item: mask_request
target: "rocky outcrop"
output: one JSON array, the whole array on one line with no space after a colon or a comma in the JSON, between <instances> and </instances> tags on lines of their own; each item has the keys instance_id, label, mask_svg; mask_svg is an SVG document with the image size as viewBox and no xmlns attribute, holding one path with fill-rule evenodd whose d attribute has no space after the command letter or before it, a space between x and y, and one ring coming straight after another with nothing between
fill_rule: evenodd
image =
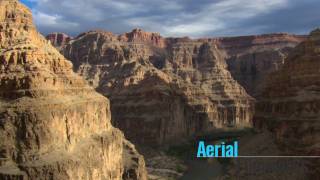
<instances>
[{"instance_id":1,"label":"rocky outcrop","mask_svg":"<svg viewBox=\"0 0 320 180\"><path fill-rule=\"evenodd\" d=\"M256 123L258 127L263 124L273 131L276 134L278 142L282 144L282 147L290 153L306 155L320 155L319 133L320 123L319 107L320 87L319 81L320 55L320 30L318 29L311 33L307 40L296 47L294 50L285 61L285 63L281 69L270 76L266 87L259 97L259 102L257 108Z\"/></svg>"},{"instance_id":2,"label":"rocky outcrop","mask_svg":"<svg viewBox=\"0 0 320 180\"><path fill-rule=\"evenodd\" d=\"M125 132L126 137L136 142L151 145L158 145L170 142L174 142L198 133L231 126L240 127L250 127L254 107L253 100L233 78L226 68L225 57L225 52L219 49L215 41L201 41L197 42L181 39L165 39L154 33L148 33L141 30L133 30L133 32L118 36L108 32L98 31L91 31L80 35L71 42L64 50L64 55L74 63L74 70L84 77L100 92L110 98L114 124Z\"/></svg>"},{"instance_id":3,"label":"rocky outcrop","mask_svg":"<svg viewBox=\"0 0 320 180\"><path fill-rule=\"evenodd\" d=\"M118 38L120 41L136 43L141 43L146 44L157 47L162 48L163 48L166 46L165 39L161 37L159 33L155 33L145 32L143 30L139 29L134 29L133 31L119 36Z\"/></svg>"},{"instance_id":4,"label":"rocky outcrop","mask_svg":"<svg viewBox=\"0 0 320 180\"><path fill-rule=\"evenodd\" d=\"M50 41L52 45L59 49L60 49L65 45L71 40L72 40L72 37L69 36L64 33L60 33L56 32L55 33L51 33L46 36L46 39Z\"/></svg>"},{"instance_id":5,"label":"rocky outcrop","mask_svg":"<svg viewBox=\"0 0 320 180\"><path fill-rule=\"evenodd\" d=\"M266 78L270 73L280 69L283 64L285 59L292 50L296 46L301 42L306 39L306 36L285 34L281 33L282 34L271 34L252 36L231 37L227 38L219 38L218 40L221 48L225 49L228 55L227 60L228 68L233 76L247 91L251 95L255 97L262 90Z\"/></svg>"},{"instance_id":6,"label":"rocky outcrop","mask_svg":"<svg viewBox=\"0 0 320 180\"><path fill-rule=\"evenodd\" d=\"M68 61L44 38L37 32L33 24L31 12L16 0L0 0L0 7L0 116L0 179L52 179L56 180L67 179L146 179L144 160L137 152L132 144L124 139L122 132L112 126L110 120L110 106L108 100L94 91L83 79L72 71L72 64Z\"/></svg>"}]
</instances>

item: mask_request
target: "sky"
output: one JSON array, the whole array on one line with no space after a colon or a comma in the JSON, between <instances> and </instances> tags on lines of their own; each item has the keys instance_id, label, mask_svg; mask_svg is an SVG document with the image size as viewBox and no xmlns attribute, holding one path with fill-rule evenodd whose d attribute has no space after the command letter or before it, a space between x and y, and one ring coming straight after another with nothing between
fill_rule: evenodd
<instances>
[{"instance_id":1,"label":"sky","mask_svg":"<svg viewBox=\"0 0 320 180\"><path fill-rule=\"evenodd\" d=\"M135 28L140 28L146 31L157 32L166 37L178 37L187 36L195 38L202 37L233 36L285 32L299 34L307 34L313 29L320 26L320 0L20 0L32 10L35 22L41 33L46 34L53 32L63 32L72 36L76 35L83 32L96 29L101 29L118 34L129 32Z\"/></svg>"}]
</instances>

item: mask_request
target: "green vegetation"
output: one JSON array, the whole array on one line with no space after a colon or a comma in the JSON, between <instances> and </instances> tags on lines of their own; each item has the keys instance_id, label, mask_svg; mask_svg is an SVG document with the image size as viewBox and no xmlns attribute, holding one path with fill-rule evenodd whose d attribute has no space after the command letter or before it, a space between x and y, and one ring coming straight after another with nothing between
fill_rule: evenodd
<instances>
[{"instance_id":1,"label":"green vegetation","mask_svg":"<svg viewBox=\"0 0 320 180\"><path fill-rule=\"evenodd\" d=\"M194 152L194 148L195 148L193 144L191 143L187 143L185 144L177 145L169 147L166 151L165 151L167 155L171 156L176 157L182 160L189 159L187 158L193 157L192 152Z\"/></svg>"}]
</instances>

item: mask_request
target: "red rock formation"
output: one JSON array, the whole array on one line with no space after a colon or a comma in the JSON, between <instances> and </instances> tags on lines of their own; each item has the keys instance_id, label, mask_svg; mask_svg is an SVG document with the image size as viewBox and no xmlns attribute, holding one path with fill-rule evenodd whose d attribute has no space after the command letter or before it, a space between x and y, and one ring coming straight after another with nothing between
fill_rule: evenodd
<instances>
[{"instance_id":1,"label":"red rock formation","mask_svg":"<svg viewBox=\"0 0 320 180\"><path fill-rule=\"evenodd\" d=\"M102 93L111 99L113 114L115 118L115 124L126 132L131 139L138 139L143 142L156 140L157 144L180 137L184 137L197 132L205 131L206 127L220 127L232 125L249 124L253 113L252 100L233 78L237 80L248 90L254 94L259 82L263 80L266 75L280 67L288 52L305 37L285 34L276 34L253 36L190 40L190 38L162 38L159 34L146 32L136 28L132 32L117 36L109 32L99 31L91 31L80 35L69 45L64 50L64 54L74 63L76 71L85 78ZM184 107L179 110L162 108L159 112L169 112L168 114L162 113L158 114L159 119L166 119L164 123L159 120L150 120L152 115L142 109L149 109L154 115L157 107L169 107L169 102L163 103L161 99L172 99L173 94L177 100L176 106ZM158 99L158 95L168 90L168 96ZM157 103L152 106L146 106L152 99ZM172 129L167 129L168 124L177 121L177 125L171 124ZM130 101L137 102L134 107L128 105ZM148 87L153 85L155 81L159 81L156 87ZM199 119L186 122L186 118ZM179 116L173 115L172 112L178 112ZM136 126L135 131L128 128ZM166 133L166 137L162 136L161 132ZM147 129L155 129L153 133ZM232 77L227 68L232 72ZM187 108L190 113L185 113ZM201 100L195 101L196 97ZM149 140L143 139L148 136ZM144 94L155 94L148 96ZM124 111L129 113L120 113Z\"/></svg>"},{"instance_id":2,"label":"red rock formation","mask_svg":"<svg viewBox=\"0 0 320 180\"><path fill-rule=\"evenodd\" d=\"M145 32L143 30L139 29L134 29L133 31L119 36L119 40L121 41L137 43L147 43L154 46L161 48L164 48L166 44L165 43L165 39L162 37L161 37L159 33L155 33Z\"/></svg>"},{"instance_id":3,"label":"red rock formation","mask_svg":"<svg viewBox=\"0 0 320 180\"><path fill-rule=\"evenodd\" d=\"M46 39L50 41L52 45L58 48L59 49L67 43L73 38L63 33L59 33L55 32L57 33L51 33L46 36Z\"/></svg>"},{"instance_id":4,"label":"red rock formation","mask_svg":"<svg viewBox=\"0 0 320 180\"><path fill-rule=\"evenodd\" d=\"M224 50L226 54L224 59L228 65L228 69L231 73L234 79L238 81L247 91L251 95L255 97L264 84L265 77L270 73L280 68L288 54L292 49L306 38L305 36L285 34L268 34L264 35L247 36L204 39L192 40L188 38L173 38L165 39L168 47L179 44L188 44L189 48L186 52L191 52L192 50L197 50L203 42L207 42L216 44L218 48ZM192 67L192 54L189 54L188 61L184 62L179 62L180 67ZM155 62L158 64L163 64L166 62Z\"/></svg>"},{"instance_id":5,"label":"red rock formation","mask_svg":"<svg viewBox=\"0 0 320 180\"><path fill-rule=\"evenodd\" d=\"M81 35L70 43L64 50L64 55L72 60L78 73L86 78L100 92L110 98L113 117L115 125L126 132L126 136L141 143L154 144L161 144L167 142L173 142L181 138L188 137L194 134L228 126L244 127L250 126L253 113L253 100L237 82L232 78L230 73L226 70L225 55L224 51L220 50L215 43L193 42L180 43L163 45L150 41L153 33L144 33L140 30L134 30L130 35L126 34L124 39L124 35L116 36L110 33L98 31L92 31ZM196 51L193 46L198 46ZM189 43L193 48L189 49Z\"/></svg>"}]
</instances>

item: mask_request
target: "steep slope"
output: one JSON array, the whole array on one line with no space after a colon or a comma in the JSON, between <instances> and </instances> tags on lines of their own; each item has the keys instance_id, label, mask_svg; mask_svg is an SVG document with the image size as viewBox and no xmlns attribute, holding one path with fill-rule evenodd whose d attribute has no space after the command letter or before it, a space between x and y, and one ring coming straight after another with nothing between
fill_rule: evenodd
<instances>
[{"instance_id":1,"label":"steep slope","mask_svg":"<svg viewBox=\"0 0 320 180\"><path fill-rule=\"evenodd\" d=\"M0 179L53 179L57 180L66 179L146 179L143 158L137 152L132 144L124 139L123 133L112 127L108 100L94 91L83 79L72 71L72 64L68 61L44 38L37 32L32 22L32 15L30 11L16 0L0 0L0 123Z\"/></svg>"},{"instance_id":2,"label":"steep slope","mask_svg":"<svg viewBox=\"0 0 320 180\"><path fill-rule=\"evenodd\" d=\"M297 35L293 35L281 33L282 34L271 34L251 36L246 36L223 38L219 38L219 46L227 52L228 56L226 60L230 71L232 75L247 91L251 95L255 97L261 90L264 85L265 79L270 73L275 71L279 69L283 64L284 60L293 49L296 46L301 42L307 38L305 36Z\"/></svg>"},{"instance_id":3,"label":"steep slope","mask_svg":"<svg viewBox=\"0 0 320 180\"><path fill-rule=\"evenodd\" d=\"M319 132L320 124L319 100L320 96L319 92L320 90L320 76L319 72L320 64L320 30L318 29L310 34L309 38L294 49L293 53L290 54L282 68L277 72L272 74L269 79L266 87L259 97L259 103L257 108L258 112L256 117L258 126L263 123L265 124L276 133L277 139L286 149L289 152L297 154L297 153L305 155L320 155L320 136Z\"/></svg>"},{"instance_id":4,"label":"steep slope","mask_svg":"<svg viewBox=\"0 0 320 180\"><path fill-rule=\"evenodd\" d=\"M60 50L60 49L72 39L73 38L67 35L67 34L55 32L56 33L51 33L46 36L46 39L50 41L54 47L55 47Z\"/></svg>"},{"instance_id":5,"label":"steep slope","mask_svg":"<svg viewBox=\"0 0 320 180\"><path fill-rule=\"evenodd\" d=\"M131 32L118 36L108 32L98 31L92 31L80 35L69 43L64 50L64 55L74 63L75 71L86 78L98 91L110 98L114 124L125 132L126 136L136 142L157 145L167 142L176 141L194 134L230 126L237 127L246 127L251 126L251 120L253 113L253 100L238 83L234 80L226 69L224 58L224 52L218 48L214 42L204 42L194 43L199 46L199 51L194 51L187 46L191 43L179 43L180 40L162 38L159 34L144 32L138 28ZM194 56L198 67L191 65L190 69L181 69L177 61L192 63L192 56Z\"/></svg>"},{"instance_id":6,"label":"steep slope","mask_svg":"<svg viewBox=\"0 0 320 180\"><path fill-rule=\"evenodd\" d=\"M230 37L226 37L206 39L200 39L192 40L188 38L166 38L166 46L173 46L176 50L170 51L181 54L174 58L176 62L172 62L176 71L183 69L187 70L197 68L195 57L200 46L205 42L212 42L220 49L224 50L225 54L223 58L226 62L228 66L227 68L231 73L232 77L242 85L250 95L255 97L264 86L265 78L270 73L279 69L282 65L285 59L295 46L296 46L301 42L306 39L306 36L298 35L293 35L282 33L277 34L270 34L250 36ZM166 63L165 57L161 59L155 59L153 62L156 67L162 69ZM178 49L182 46L182 50Z\"/></svg>"}]
</instances>

